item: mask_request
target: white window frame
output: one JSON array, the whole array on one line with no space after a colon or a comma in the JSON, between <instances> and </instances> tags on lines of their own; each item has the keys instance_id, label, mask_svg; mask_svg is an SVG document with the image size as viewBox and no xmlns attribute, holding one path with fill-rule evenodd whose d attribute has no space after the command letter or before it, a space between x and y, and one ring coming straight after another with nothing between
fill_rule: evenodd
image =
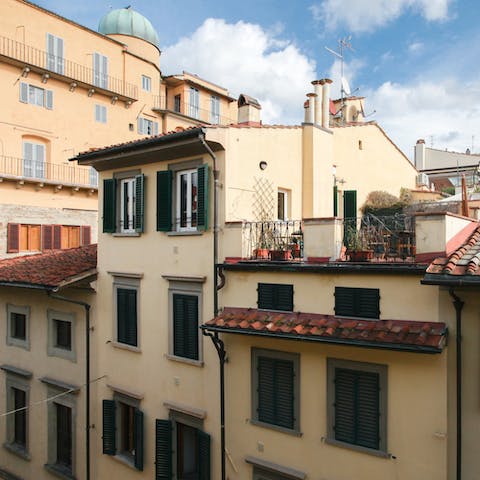
<instances>
[{"instance_id":1,"label":"white window frame","mask_svg":"<svg viewBox=\"0 0 480 480\"><path fill-rule=\"evenodd\" d=\"M20 102L33 105L51 110L53 109L53 90L46 89L24 82L20 82L20 96L19 98Z\"/></svg>"},{"instance_id":2,"label":"white window frame","mask_svg":"<svg viewBox=\"0 0 480 480\"><path fill-rule=\"evenodd\" d=\"M63 39L47 32L46 37L47 65L47 69L59 74L64 75L64 43Z\"/></svg>"},{"instance_id":3,"label":"white window frame","mask_svg":"<svg viewBox=\"0 0 480 480\"><path fill-rule=\"evenodd\" d=\"M219 124L220 122L220 100L219 96L211 95L210 100L210 123L215 124Z\"/></svg>"},{"instance_id":4,"label":"white window frame","mask_svg":"<svg viewBox=\"0 0 480 480\"><path fill-rule=\"evenodd\" d=\"M138 133L144 135L158 135L158 122L157 122L153 120L142 117L138 117Z\"/></svg>"},{"instance_id":5,"label":"white window frame","mask_svg":"<svg viewBox=\"0 0 480 480\"><path fill-rule=\"evenodd\" d=\"M278 204L277 205L277 219L280 220L286 221L290 219L290 191L288 190L279 188L278 190L277 197ZM279 212L280 202L280 198L278 198L282 195L283 197L283 208L284 218L280 218Z\"/></svg>"},{"instance_id":6,"label":"white window frame","mask_svg":"<svg viewBox=\"0 0 480 480\"><path fill-rule=\"evenodd\" d=\"M176 205L175 203L176 223L177 231L197 231L197 224L192 225L192 216L194 212L197 216L196 224L198 221L198 173L196 168L192 169L176 171ZM181 206L182 192L182 178L187 175L186 204L186 224L182 226L181 216L182 212ZM192 205L193 201L193 195L197 196L196 205L196 211L193 211ZM193 191L193 178L196 177L196 194Z\"/></svg>"},{"instance_id":7,"label":"white window frame","mask_svg":"<svg viewBox=\"0 0 480 480\"><path fill-rule=\"evenodd\" d=\"M95 120L96 122L106 124L107 122L107 108L105 105L95 104Z\"/></svg>"},{"instance_id":8,"label":"white window frame","mask_svg":"<svg viewBox=\"0 0 480 480\"><path fill-rule=\"evenodd\" d=\"M144 91L151 92L151 77L144 75L142 75L142 88Z\"/></svg>"},{"instance_id":9,"label":"white window frame","mask_svg":"<svg viewBox=\"0 0 480 480\"><path fill-rule=\"evenodd\" d=\"M120 233L135 233L135 215L136 193L136 181L134 177L132 178L124 178L119 180L120 192ZM126 188L126 199L127 203L125 206L125 196L124 194ZM124 217L126 212L126 218Z\"/></svg>"},{"instance_id":10,"label":"white window frame","mask_svg":"<svg viewBox=\"0 0 480 480\"><path fill-rule=\"evenodd\" d=\"M48 341L47 354L50 356L54 356L75 362L76 362L76 339L75 328L76 324L75 319L75 313L63 312L47 309L48 329ZM70 350L56 346L56 325L55 320L67 322L71 323L71 348Z\"/></svg>"},{"instance_id":11,"label":"white window frame","mask_svg":"<svg viewBox=\"0 0 480 480\"><path fill-rule=\"evenodd\" d=\"M23 153L23 176L33 178L45 178L46 154L46 145L41 143L24 140L22 145Z\"/></svg>"},{"instance_id":12,"label":"white window frame","mask_svg":"<svg viewBox=\"0 0 480 480\"><path fill-rule=\"evenodd\" d=\"M200 94L198 89L194 87L190 87L189 96L189 116L193 118L199 119L199 113L200 99L199 101Z\"/></svg>"},{"instance_id":13,"label":"white window frame","mask_svg":"<svg viewBox=\"0 0 480 480\"><path fill-rule=\"evenodd\" d=\"M92 84L100 88L108 89L108 57L97 52L93 52L93 78Z\"/></svg>"},{"instance_id":14,"label":"white window frame","mask_svg":"<svg viewBox=\"0 0 480 480\"><path fill-rule=\"evenodd\" d=\"M29 350L30 348L30 337L29 333L30 323L30 306L19 306L11 304L6 304L7 314L7 334L6 341L7 345L20 347ZM12 336L11 314L13 313L21 314L25 315L25 340L19 339Z\"/></svg>"}]
</instances>

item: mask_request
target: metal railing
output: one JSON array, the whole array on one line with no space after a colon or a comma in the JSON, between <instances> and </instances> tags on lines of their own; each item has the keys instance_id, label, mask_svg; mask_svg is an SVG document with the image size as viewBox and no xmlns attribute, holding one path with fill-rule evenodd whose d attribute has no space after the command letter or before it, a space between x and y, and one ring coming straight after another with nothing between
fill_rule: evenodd
<instances>
[{"instance_id":1,"label":"metal railing","mask_svg":"<svg viewBox=\"0 0 480 480\"><path fill-rule=\"evenodd\" d=\"M16 60L27 66L32 66L61 75L69 79L106 90L133 99L138 99L138 90L137 86L85 66L64 58L55 56L47 52L6 37L0 35L0 55L6 57Z\"/></svg>"},{"instance_id":2,"label":"metal railing","mask_svg":"<svg viewBox=\"0 0 480 480\"><path fill-rule=\"evenodd\" d=\"M298 261L302 260L304 256L303 245L303 222L299 220L281 221L281 220L276 221L242 222L242 234L244 249L243 258L247 259L269 261Z\"/></svg>"},{"instance_id":3,"label":"metal railing","mask_svg":"<svg viewBox=\"0 0 480 480\"><path fill-rule=\"evenodd\" d=\"M87 167L57 164L8 156L0 156L0 175L16 177L23 179L29 179L42 180L48 182L53 182L59 184L66 184L78 186L86 186L94 188L98 188L98 173L91 167Z\"/></svg>"},{"instance_id":4,"label":"metal railing","mask_svg":"<svg viewBox=\"0 0 480 480\"><path fill-rule=\"evenodd\" d=\"M171 111L193 118L201 122L211 124L228 125L236 122L237 121L207 109L203 109L196 105L188 102L182 102L177 100L173 97L158 96L154 96L154 109Z\"/></svg>"},{"instance_id":5,"label":"metal railing","mask_svg":"<svg viewBox=\"0 0 480 480\"><path fill-rule=\"evenodd\" d=\"M415 235L415 220L412 215L398 214L391 216L377 216L369 214L358 218L345 218L343 240L350 260L364 261L369 260L384 261L414 261L416 252Z\"/></svg>"}]
</instances>

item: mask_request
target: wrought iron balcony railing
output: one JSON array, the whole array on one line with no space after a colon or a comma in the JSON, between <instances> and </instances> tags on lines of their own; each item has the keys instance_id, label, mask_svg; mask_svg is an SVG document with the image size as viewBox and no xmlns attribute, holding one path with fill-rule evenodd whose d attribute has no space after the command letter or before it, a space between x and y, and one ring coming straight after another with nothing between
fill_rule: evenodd
<instances>
[{"instance_id":1,"label":"wrought iron balcony railing","mask_svg":"<svg viewBox=\"0 0 480 480\"><path fill-rule=\"evenodd\" d=\"M136 100L138 97L138 90L137 86L106 74L102 72L74 62L70 60L50 54L47 52L21 42L0 35L0 57L12 61L20 66L26 66L43 71L50 72L58 77L90 87L105 91L130 100Z\"/></svg>"},{"instance_id":2,"label":"wrought iron balcony railing","mask_svg":"<svg viewBox=\"0 0 480 480\"><path fill-rule=\"evenodd\" d=\"M49 182L57 184L97 188L98 186L98 173L91 167L85 167L69 165L61 165L48 162L25 159L8 156L0 156L0 176L6 176L21 179L29 179L39 181Z\"/></svg>"},{"instance_id":3,"label":"wrought iron balcony railing","mask_svg":"<svg viewBox=\"0 0 480 480\"><path fill-rule=\"evenodd\" d=\"M242 231L243 243L246 250L243 255L246 259L270 261L280 260L285 261L300 261L304 258L303 245L303 222L298 220L284 221L276 221L243 222Z\"/></svg>"},{"instance_id":4,"label":"wrought iron balcony railing","mask_svg":"<svg viewBox=\"0 0 480 480\"><path fill-rule=\"evenodd\" d=\"M236 122L235 120L208 109L202 109L197 105L186 102L179 101L174 97L154 96L154 104L153 108L157 110L165 110L181 114L197 120L203 123L224 125L228 125Z\"/></svg>"}]
</instances>

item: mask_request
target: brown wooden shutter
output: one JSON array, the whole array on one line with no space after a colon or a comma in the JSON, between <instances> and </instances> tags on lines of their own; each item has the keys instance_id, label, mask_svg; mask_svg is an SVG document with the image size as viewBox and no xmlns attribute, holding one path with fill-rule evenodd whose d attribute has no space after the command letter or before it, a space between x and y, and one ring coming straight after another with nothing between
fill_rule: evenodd
<instances>
[{"instance_id":1,"label":"brown wooden shutter","mask_svg":"<svg viewBox=\"0 0 480 480\"><path fill-rule=\"evenodd\" d=\"M88 245L92 244L91 243L91 226L87 225L85 226L81 226L81 246Z\"/></svg>"},{"instance_id":2,"label":"brown wooden shutter","mask_svg":"<svg viewBox=\"0 0 480 480\"><path fill-rule=\"evenodd\" d=\"M7 253L14 253L19 252L19 244L20 228L20 224L13 223L9 223L7 227Z\"/></svg>"},{"instance_id":3,"label":"brown wooden shutter","mask_svg":"<svg viewBox=\"0 0 480 480\"><path fill-rule=\"evenodd\" d=\"M42 249L43 251L50 250L52 249L53 243L53 225L42 225Z\"/></svg>"},{"instance_id":4,"label":"brown wooden shutter","mask_svg":"<svg viewBox=\"0 0 480 480\"><path fill-rule=\"evenodd\" d=\"M61 236L62 226L60 225L53 225L53 249L61 249Z\"/></svg>"}]
</instances>

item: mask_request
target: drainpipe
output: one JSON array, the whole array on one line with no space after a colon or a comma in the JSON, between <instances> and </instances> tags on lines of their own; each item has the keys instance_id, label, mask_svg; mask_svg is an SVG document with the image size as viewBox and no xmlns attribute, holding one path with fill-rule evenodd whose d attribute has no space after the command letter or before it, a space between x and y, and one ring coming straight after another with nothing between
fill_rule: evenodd
<instances>
[{"instance_id":1,"label":"drainpipe","mask_svg":"<svg viewBox=\"0 0 480 480\"><path fill-rule=\"evenodd\" d=\"M54 299L82 306L85 308L85 320L86 326L85 330L86 350L86 371L85 378L86 388L85 413L86 417L85 422L86 437L85 444L85 467L86 473L85 479L90 480L90 471L91 467L90 454L90 311L91 305L85 302L75 300L55 294L56 290L47 292L49 296Z\"/></svg>"},{"instance_id":2,"label":"drainpipe","mask_svg":"<svg viewBox=\"0 0 480 480\"><path fill-rule=\"evenodd\" d=\"M462 311L464 303L455 293L453 288L449 288L449 293L453 300L453 304L456 312L456 402L457 408L456 417L457 437L456 460L456 480L461 480L462 468Z\"/></svg>"},{"instance_id":3,"label":"drainpipe","mask_svg":"<svg viewBox=\"0 0 480 480\"><path fill-rule=\"evenodd\" d=\"M213 248L214 300L214 316L218 316L218 295L217 290L219 289L217 272L218 256L218 235L219 231L218 210L219 172L217 164L217 158L205 140L205 133L199 135L200 140L207 152L213 160L214 192L213 230L214 242ZM226 355L223 341L219 338L218 333L212 334L203 329L203 334L210 337L218 353L220 366L220 412L221 446L221 480L226 480L225 438L225 399L224 368Z\"/></svg>"}]
</instances>

